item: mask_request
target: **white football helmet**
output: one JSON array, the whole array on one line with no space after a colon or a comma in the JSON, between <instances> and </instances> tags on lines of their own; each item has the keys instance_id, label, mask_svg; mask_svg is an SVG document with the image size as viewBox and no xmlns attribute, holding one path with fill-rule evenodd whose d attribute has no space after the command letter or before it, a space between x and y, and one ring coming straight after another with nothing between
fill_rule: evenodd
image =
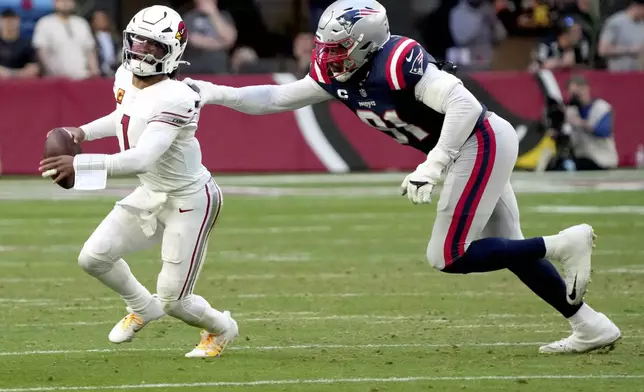
<instances>
[{"instance_id":1,"label":"white football helmet","mask_svg":"<svg viewBox=\"0 0 644 392\"><path fill-rule=\"evenodd\" d=\"M132 19L123 32L123 67L138 76L145 76L169 74L176 70L180 64L187 63L181 59L187 44L188 33L185 25L180 15L172 9L165 6L157 5L140 10Z\"/></svg>"}]
</instances>

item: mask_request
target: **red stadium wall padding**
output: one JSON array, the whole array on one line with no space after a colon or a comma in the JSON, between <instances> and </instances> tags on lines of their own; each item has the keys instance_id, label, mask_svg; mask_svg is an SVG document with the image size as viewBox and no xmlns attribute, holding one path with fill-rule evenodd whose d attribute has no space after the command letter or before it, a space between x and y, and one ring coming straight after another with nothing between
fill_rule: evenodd
<instances>
[{"instance_id":1,"label":"red stadium wall padding","mask_svg":"<svg viewBox=\"0 0 644 392\"><path fill-rule=\"evenodd\" d=\"M45 135L50 129L60 126L77 126L109 113L115 106L111 80L72 81L45 79L33 81L3 81L0 85L0 111L3 121L0 131L0 160L3 174L36 174L38 163L42 155ZM197 135L202 146L205 166L214 171L222 172L327 171L317 147L308 144L301 127L309 127L312 123L298 120L294 113L283 113L264 116L245 115L226 108L210 105L203 110ZM412 170L424 157L421 153L401 145L378 131L365 125L340 103L332 102L313 106L317 122L326 138L351 170ZM596 96L604 98L613 105L615 113L615 135L622 167L633 165L636 146L644 141L644 132L641 125L644 111L641 94L644 83L644 73L611 74L597 71L590 71L585 73ZM490 109L501 113L515 124L538 121L543 109L543 97L536 79L528 73L516 72L498 73L481 73L463 76L465 83ZM236 86L274 83L272 74L271 75L201 77L216 84ZM116 139L106 139L84 144L84 152L117 152ZM521 151L528 151L539 137L524 137ZM563 91L569 74L560 72L555 76Z\"/></svg>"}]
</instances>

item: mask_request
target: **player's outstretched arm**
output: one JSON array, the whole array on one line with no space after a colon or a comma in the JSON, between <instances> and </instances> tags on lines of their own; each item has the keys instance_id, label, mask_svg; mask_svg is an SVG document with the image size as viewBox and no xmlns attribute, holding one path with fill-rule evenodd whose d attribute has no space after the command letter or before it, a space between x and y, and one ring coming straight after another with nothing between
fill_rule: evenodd
<instances>
[{"instance_id":1,"label":"player's outstretched arm","mask_svg":"<svg viewBox=\"0 0 644 392\"><path fill-rule=\"evenodd\" d=\"M333 97L322 89L309 75L295 82L281 85L266 85L250 86L239 88L217 85L207 82L187 78L183 81L192 87L196 87L205 104L216 104L228 107L244 113L257 115L274 113L298 109L313 104L328 100Z\"/></svg>"},{"instance_id":2,"label":"player's outstretched arm","mask_svg":"<svg viewBox=\"0 0 644 392\"><path fill-rule=\"evenodd\" d=\"M84 134L84 141L88 141L95 140L107 137L111 137L116 136L117 124L117 115L115 111L105 116L93 121L80 127Z\"/></svg>"}]
</instances>

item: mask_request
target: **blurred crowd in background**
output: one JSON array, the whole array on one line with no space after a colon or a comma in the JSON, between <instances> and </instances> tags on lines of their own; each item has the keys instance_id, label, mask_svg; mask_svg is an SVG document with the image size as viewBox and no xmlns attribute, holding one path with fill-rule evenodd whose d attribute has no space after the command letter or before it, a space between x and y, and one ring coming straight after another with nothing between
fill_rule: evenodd
<instances>
[{"instance_id":1,"label":"blurred crowd in background","mask_svg":"<svg viewBox=\"0 0 644 392\"><path fill-rule=\"evenodd\" d=\"M61 77L75 79L112 76L121 61L122 30L137 9L154 4L170 5L181 13L189 30L189 43L184 57L192 66L182 72L189 74L206 73L210 74L288 72L301 76L308 71L317 19L332 0L193 0L184 1L106 0L0 0L0 78ZM462 70L528 70L565 68L570 69L596 68L617 71L644 70L644 0L381 0L388 9L392 33L410 36L422 43L432 55L458 64Z\"/></svg>"}]
</instances>

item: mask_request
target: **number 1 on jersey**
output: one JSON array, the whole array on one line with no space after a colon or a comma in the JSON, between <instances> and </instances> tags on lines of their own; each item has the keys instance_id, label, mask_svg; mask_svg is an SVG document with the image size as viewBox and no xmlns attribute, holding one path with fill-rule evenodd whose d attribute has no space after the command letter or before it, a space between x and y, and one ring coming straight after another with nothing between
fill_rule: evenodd
<instances>
[{"instance_id":1,"label":"number 1 on jersey","mask_svg":"<svg viewBox=\"0 0 644 392\"><path fill-rule=\"evenodd\" d=\"M128 131L130 119L130 116L124 114L121 120L123 139L123 141L124 151L130 149L129 139L128 135Z\"/></svg>"}]
</instances>

